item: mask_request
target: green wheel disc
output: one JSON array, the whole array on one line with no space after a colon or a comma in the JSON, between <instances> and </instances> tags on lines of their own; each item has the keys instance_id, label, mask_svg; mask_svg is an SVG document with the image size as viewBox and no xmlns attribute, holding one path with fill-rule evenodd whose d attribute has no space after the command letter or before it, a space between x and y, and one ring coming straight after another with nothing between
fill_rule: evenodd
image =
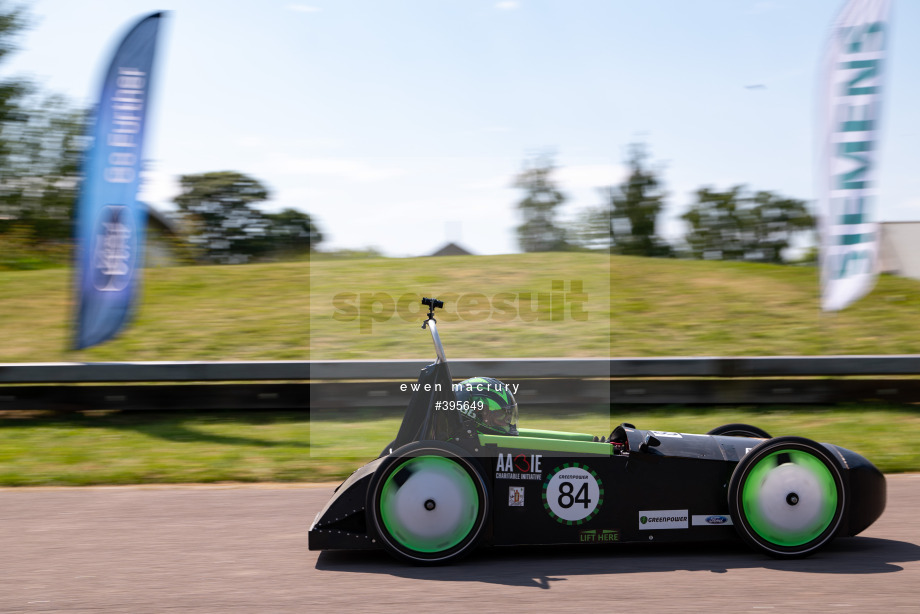
<instances>
[{"instance_id":1,"label":"green wheel disc","mask_svg":"<svg viewBox=\"0 0 920 614\"><path fill-rule=\"evenodd\" d=\"M380 516L391 537L404 547L417 552L432 553L448 550L462 542L470 533L476 523L480 505L475 483L467 471L457 463L441 456L418 456L402 462L387 476L380 492L379 505Z\"/></svg>"},{"instance_id":2,"label":"green wheel disc","mask_svg":"<svg viewBox=\"0 0 920 614\"><path fill-rule=\"evenodd\" d=\"M817 457L807 452L791 449L773 452L756 463L749 472L743 484L741 501L745 515L752 529L762 538L777 545L787 547L801 546L817 538L830 526L836 513L838 494L834 477L826 465Z\"/></svg>"}]
</instances>

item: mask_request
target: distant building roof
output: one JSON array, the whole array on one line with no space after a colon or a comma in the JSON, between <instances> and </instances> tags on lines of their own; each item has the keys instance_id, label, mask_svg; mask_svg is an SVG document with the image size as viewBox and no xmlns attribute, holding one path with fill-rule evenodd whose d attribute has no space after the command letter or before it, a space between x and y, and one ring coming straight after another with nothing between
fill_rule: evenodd
<instances>
[{"instance_id":1,"label":"distant building roof","mask_svg":"<svg viewBox=\"0 0 920 614\"><path fill-rule=\"evenodd\" d=\"M168 234L177 235L179 230L173 220L166 215L149 204L144 202L139 202L142 208L146 210L148 224L155 226Z\"/></svg>"},{"instance_id":2,"label":"distant building roof","mask_svg":"<svg viewBox=\"0 0 920 614\"><path fill-rule=\"evenodd\" d=\"M472 255L472 253L452 242L449 242L443 247L431 254L431 256L447 256L468 255Z\"/></svg>"}]
</instances>

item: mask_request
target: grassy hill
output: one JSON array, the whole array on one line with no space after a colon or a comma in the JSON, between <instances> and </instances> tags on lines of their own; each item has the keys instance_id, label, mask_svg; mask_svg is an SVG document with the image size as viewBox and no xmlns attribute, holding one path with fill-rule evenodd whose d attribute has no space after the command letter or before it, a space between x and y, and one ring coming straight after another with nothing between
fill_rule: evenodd
<instances>
[{"instance_id":1,"label":"grassy hill","mask_svg":"<svg viewBox=\"0 0 920 614\"><path fill-rule=\"evenodd\" d=\"M333 260L242 266L146 269L142 301L134 324L113 341L78 353L65 350L72 312L68 269L0 273L0 362L53 361L329 359L428 358L433 354L429 337L408 312L416 310L419 295L447 297L448 311L439 321L448 357L743 355L889 354L920 353L920 282L882 275L872 294L839 314L820 313L815 268L733 263L669 260L563 253L400 259Z\"/></svg>"}]
</instances>

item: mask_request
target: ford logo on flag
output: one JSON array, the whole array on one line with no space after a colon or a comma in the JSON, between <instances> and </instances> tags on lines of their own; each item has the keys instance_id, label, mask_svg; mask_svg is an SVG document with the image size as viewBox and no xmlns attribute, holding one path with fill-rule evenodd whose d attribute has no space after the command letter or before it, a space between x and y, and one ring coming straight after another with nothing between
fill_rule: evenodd
<instances>
[{"instance_id":1,"label":"ford logo on flag","mask_svg":"<svg viewBox=\"0 0 920 614\"><path fill-rule=\"evenodd\" d=\"M135 247L135 235L129 210L126 206L109 205L103 208L95 235L93 254L93 284L96 289L102 291L121 291L127 287L134 269Z\"/></svg>"}]
</instances>

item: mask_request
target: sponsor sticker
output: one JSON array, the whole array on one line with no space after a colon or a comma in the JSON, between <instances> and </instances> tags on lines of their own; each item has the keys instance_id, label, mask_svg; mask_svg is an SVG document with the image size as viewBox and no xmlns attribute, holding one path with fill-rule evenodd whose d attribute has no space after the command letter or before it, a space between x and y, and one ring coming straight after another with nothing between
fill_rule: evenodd
<instances>
[{"instance_id":1,"label":"sponsor sticker","mask_svg":"<svg viewBox=\"0 0 920 614\"><path fill-rule=\"evenodd\" d=\"M688 529L689 514L687 509L681 510L663 510L639 511L639 530L645 530L674 529Z\"/></svg>"},{"instance_id":2,"label":"sponsor sticker","mask_svg":"<svg viewBox=\"0 0 920 614\"><path fill-rule=\"evenodd\" d=\"M693 515L691 521L693 526L728 526L733 525L732 518L726 514L724 515Z\"/></svg>"},{"instance_id":3,"label":"sponsor sticker","mask_svg":"<svg viewBox=\"0 0 920 614\"><path fill-rule=\"evenodd\" d=\"M592 519L603 504L604 489L602 481L596 472L586 465L575 462L558 465L544 481L542 495L544 508L550 516L562 524L571 525L579 525Z\"/></svg>"},{"instance_id":4,"label":"sponsor sticker","mask_svg":"<svg viewBox=\"0 0 920 614\"><path fill-rule=\"evenodd\" d=\"M609 529L592 529L592 530L579 531L579 542L586 543L602 543L619 542L619 530Z\"/></svg>"},{"instance_id":5,"label":"sponsor sticker","mask_svg":"<svg viewBox=\"0 0 920 614\"><path fill-rule=\"evenodd\" d=\"M541 465L542 461L542 455L538 454L528 455L522 454L514 455L510 453L499 453L497 461L495 479L502 479L531 480L542 480L542 474Z\"/></svg>"},{"instance_id":6,"label":"sponsor sticker","mask_svg":"<svg viewBox=\"0 0 920 614\"><path fill-rule=\"evenodd\" d=\"M508 506L516 506L520 507L524 506L524 486L509 486L509 499Z\"/></svg>"},{"instance_id":7,"label":"sponsor sticker","mask_svg":"<svg viewBox=\"0 0 920 614\"><path fill-rule=\"evenodd\" d=\"M682 438L682 434L674 432L654 431L648 431L657 437L674 438Z\"/></svg>"}]
</instances>

